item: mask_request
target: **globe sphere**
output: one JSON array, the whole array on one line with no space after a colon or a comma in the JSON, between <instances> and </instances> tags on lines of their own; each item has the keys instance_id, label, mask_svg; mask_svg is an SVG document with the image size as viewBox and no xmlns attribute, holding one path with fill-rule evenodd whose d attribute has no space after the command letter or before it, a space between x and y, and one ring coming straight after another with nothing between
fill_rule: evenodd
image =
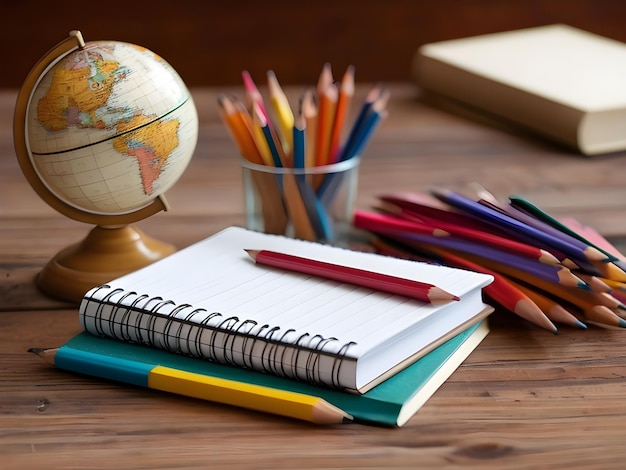
<instances>
[{"instance_id":1,"label":"globe sphere","mask_svg":"<svg viewBox=\"0 0 626 470\"><path fill-rule=\"evenodd\" d=\"M25 116L25 141L29 157L39 179L55 197L72 207L88 213L106 216L132 213L145 207L173 186L185 170L195 150L198 132L198 117L192 97L180 76L166 61L148 49L129 43L114 41L93 41L58 58L38 77L28 101Z\"/></svg>"}]
</instances>

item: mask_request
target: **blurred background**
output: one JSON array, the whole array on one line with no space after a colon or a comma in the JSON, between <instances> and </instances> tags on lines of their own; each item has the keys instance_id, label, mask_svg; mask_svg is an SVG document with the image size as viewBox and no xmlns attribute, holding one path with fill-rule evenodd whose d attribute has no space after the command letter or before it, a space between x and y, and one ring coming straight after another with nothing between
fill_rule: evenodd
<instances>
[{"instance_id":1,"label":"blurred background","mask_svg":"<svg viewBox=\"0 0 626 470\"><path fill-rule=\"evenodd\" d=\"M105 2L58 2L47 0L0 0L0 55L3 65L0 81L1 88L19 87L34 63L73 29L81 30L86 41L109 39L129 42L144 46L159 54L175 68L189 87L241 85L241 70L246 69L254 76L263 76L268 69L274 70L282 84L314 84L324 62L330 62L338 75L350 64L355 65L357 82L406 81L410 79L410 63L415 50L423 43L553 23L564 23L615 39L626 42L626 3L619 0L325 0L206 1L168 0Z\"/></svg>"}]
</instances>

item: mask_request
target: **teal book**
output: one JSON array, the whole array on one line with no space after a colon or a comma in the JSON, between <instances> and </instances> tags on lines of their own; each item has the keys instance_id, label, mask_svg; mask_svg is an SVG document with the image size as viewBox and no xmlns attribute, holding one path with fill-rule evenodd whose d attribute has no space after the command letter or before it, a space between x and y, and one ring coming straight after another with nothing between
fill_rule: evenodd
<instances>
[{"instance_id":1,"label":"teal book","mask_svg":"<svg viewBox=\"0 0 626 470\"><path fill-rule=\"evenodd\" d=\"M83 332L75 336L57 350L55 363L58 368L135 385L146 386L144 380L146 368L161 366L198 374L320 397L354 417L354 421L368 424L394 427L404 425L450 376L478 345L488 333L487 320L482 320L453 337L393 376L361 395L314 385L269 374L194 358L140 345L99 337ZM111 368L106 365L121 362L131 365L121 374L118 367ZM89 362L71 359L81 357L89 357Z\"/></svg>"}]
</instances>

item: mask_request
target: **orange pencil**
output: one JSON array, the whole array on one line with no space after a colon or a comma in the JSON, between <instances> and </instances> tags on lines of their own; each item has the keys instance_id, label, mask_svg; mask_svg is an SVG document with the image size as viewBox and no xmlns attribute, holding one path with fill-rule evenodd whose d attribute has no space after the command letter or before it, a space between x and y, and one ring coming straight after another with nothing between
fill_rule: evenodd
<instances>
[{"instance_id":1,"label":"orange pencil","mask_svg":"<svg viewBox=\"0 0 626 470\"><path fill-rule=\"evenodd\" d=\"M600 292L565 286L544 280L525 272L520 271L516 273L515 278L523 282L549 293L574 305L580 305L586 303L590 303L594 305L603 305L611 309L626 309L626 307L620 300L608 293Z\"/></svg>"},{"instance_id":2,"label":"orange pencil","mask_svg":"<svg viewBox=\"0 0 626 470\"><path fill-rule=\"evenodd\" d=\"M608 326L620 328L626 328L626 321L606 306L600 305L595 305L583 310L583 314L587 321L599 326Z\"/></svg>"},{"instance_id":3,"label":"orange pencil","mask_svg":"<svg viewBox=\"0 0 626 470\"><path fill-rule=\"evenodd\" d=\"M541 293L534 289L519 283L510 278L507 278L509 282L535 302L537 305L546 315L552 321L577 327L583 329L587 329L586 325L564 307L556 301Z\"/></svg>"},{"instance_id":4,"label":"orange pencil","mask_svg":"<svg viewBox=\"0 0 626 470\"><path fill-rule=\"evenodd\" d=\"M315 164L318 166L325 165L329 163L328 157L330 140L338 97L338 91L336 85L330 84L324 91L320 99L318 110L317 137L316 142L316 149Z\"/></svg>"},{"instance_id":5,"label":"orange pencil","mask_svg":"<svg viewBox=\"0 0 626 470\"><path fill-rule=\"evenodd\" d=\"M318 107L322 96L325 92L325 91L334 81L330 63L325 63L322 68L317 84L316 89L317 98L318 102Z\"/></svg>"},{"instance_id":6,"label":"orange pencil","mask_svg":"<svg viewBox=\"0 0 626 470\"><path fill-rule=\"evenodd\" d=\"M230 99L223 95L218 96L218 103L221 117L227 126L233 139L239 150L240 154L250 162L258 164L264 164L263 159L257 147L252 135L240 115L240 111Z\"/></svg>"},{"instance_id":7,"label":"orange pencil","mask_svg":"<svg viewBox=\"0 0 626 470\"><path fill-rule=\"evenodd\" d=\"M596 301L592 298L579 297L574 299L570 297L571 298L564 299L581 310L587 322L593 323L600 326L607 326L621 328L626 328L626 321L622 318L610 307L606 305L596 303Z\"/></svg>"},{"instance_id":8,"label":"orange pencil","mask_svg":"<svg viewBox=\"0 0 626 470\"><path fill-rule=\"evenodd\" d=\"M341 150L341 141L343 134L344 124L354 92L354 67L349 65L342 79L335 114L330 140L329 153L329 163L335 163L339 158Z\"/></svg>"}]
</instances>

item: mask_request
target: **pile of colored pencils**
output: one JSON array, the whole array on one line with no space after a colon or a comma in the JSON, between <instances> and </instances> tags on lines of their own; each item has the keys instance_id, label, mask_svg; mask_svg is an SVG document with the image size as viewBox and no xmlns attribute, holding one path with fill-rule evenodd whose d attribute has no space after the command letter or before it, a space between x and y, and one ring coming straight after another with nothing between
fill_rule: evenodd
<instances>
[{"instance_id":1,"label":"pile of colored pencils","mask_svg":"<svg viewBox=\"0 0 626 470\"><path fill-rule=\"evenodd\" d=\"M375 211L356 211L353 225L375 235L372 242L377 251L384 254L449 265L494 275L494 282L483 290L488 302L494 303L547 330L557 333L556 323L584 328L591 324L609 327L626 328L626 258L595 231L570 223L566 225L522 197L512 196L505 202L500 201L485 189L475 186L471 196L447 189L433 189L428 193L403 193L382 195Z\"/></svg>"},{"instance_id":2,"label":"pile of colored pencils","mask_svg":"<svg viewBox=\"0 0 626 470\"><path fill-rule=\"evenodd\" d=\"M218 100L221 116L241 154L248 161L261 165L301 168L328 165L360 156L377 125L387 114L388 90L376 86L367 95L352 126L347 126L355 89L354 66L348 67L339 83L334 81L330 64L325 63L315 88L306 89L300 98L297 108L291 105L274 72L267 71L267 90L269 95L266 101L248 72L243 70L242 75L245 91L245 101L233 96L219 95Z\"/></svg>"},{"instance_id":3,"label":"pile of colored pencils","mask_svg":"<svg viewBox=\"0 0 626 470\"><path fill-rule=\"evenodd\" d=\"M242 72L245 100L223 94L218 97L220 114L243 158L259 168L249 167L254 187L262 209L263 232L292 235L298 238L315 241L336 241L335 217L336 213L348 212L338 208L337 194L341 194L347 169L356 168L363 151L379 122L387 116L388 90L374 86L367 95L351 126L347 125L352 117L350 108L355 92L354 67L348 67L339 83L335 83L330 65L325 63L315 88L306 89L299 99L298 106L292 107L273 70L267 72L267 100L263 95L247 71ZM349 213L341 221L346 227L350 227Z\"/></svg>"}]
</instances>

